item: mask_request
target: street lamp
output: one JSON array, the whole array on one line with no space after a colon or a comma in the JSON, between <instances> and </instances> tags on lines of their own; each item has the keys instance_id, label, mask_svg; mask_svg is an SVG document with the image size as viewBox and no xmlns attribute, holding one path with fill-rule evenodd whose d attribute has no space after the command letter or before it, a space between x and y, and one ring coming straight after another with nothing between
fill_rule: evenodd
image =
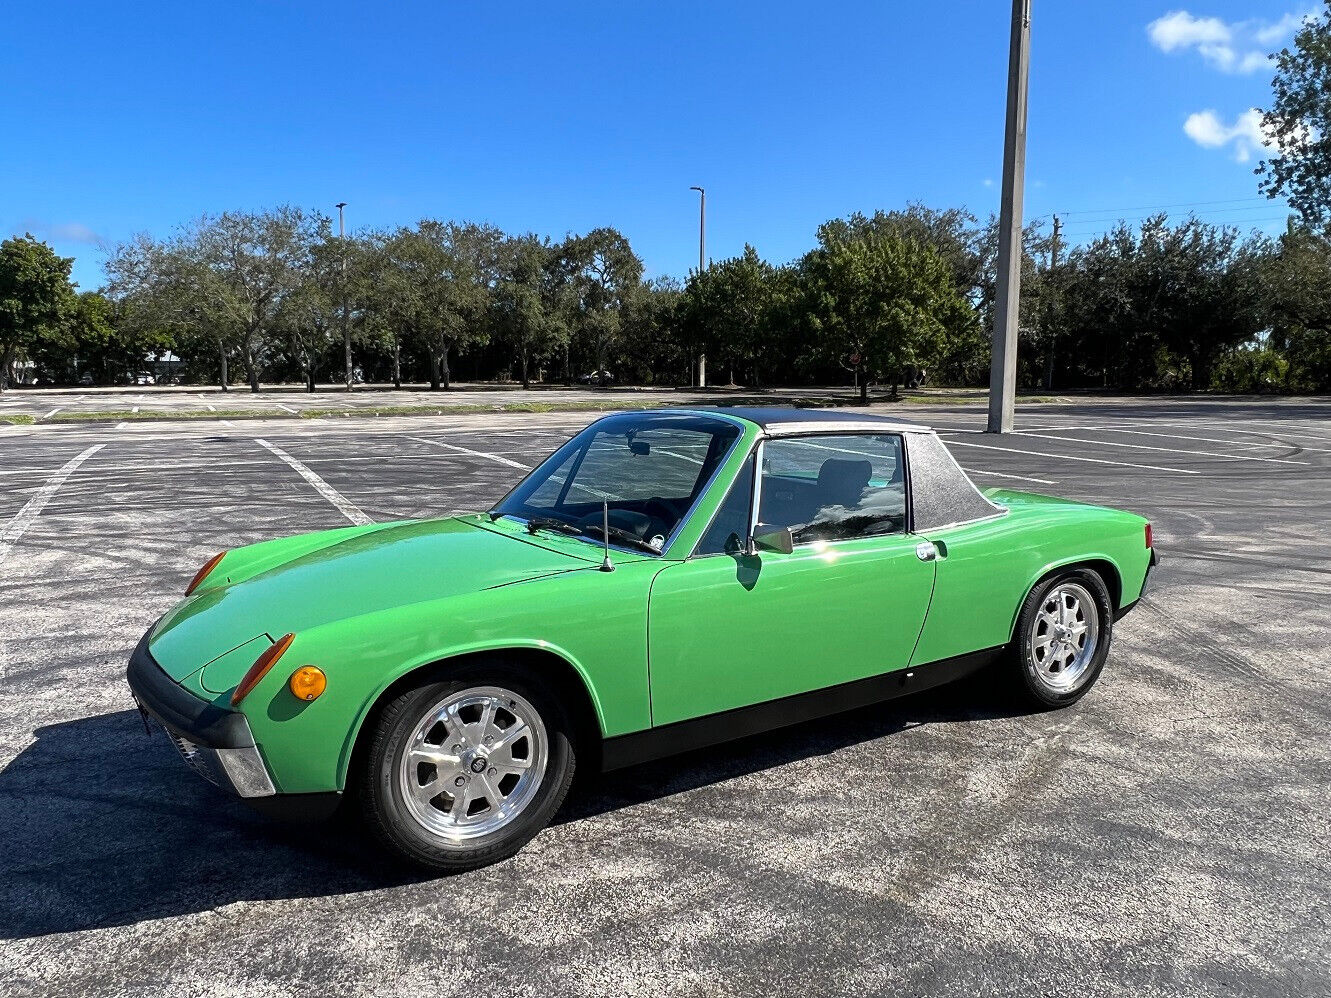
<instances>
[{"instance_id":1,"label":"street lamp","mask_svg":"<svg viewBox=\"0 0 1331 998\"><path fill-rule=\"evenodd\" d=\"M691 186L690 189L698 192L700 196L699 237L699 256L698 273L701 278L705 265L705 210L706 198L705 189L700 186ZM706 387L706 359L705 352L701 352L698 359L698 388Z\"/></svg>"},{"instance_id":2,"label":"street lamp","mask_svg":"<svg viewBox=\"0 0 1331 998\"><path fill-rule=\"evenodd\" d=\"M339 213L339 240L341 255L341 275L342 321L345 357L345 375L346 391L353 392L353 364L351 338L349 323L346 272L347 266L344 221L344 209L348 203L340 201L336 206Z\"/></svg>"}]
</instances>

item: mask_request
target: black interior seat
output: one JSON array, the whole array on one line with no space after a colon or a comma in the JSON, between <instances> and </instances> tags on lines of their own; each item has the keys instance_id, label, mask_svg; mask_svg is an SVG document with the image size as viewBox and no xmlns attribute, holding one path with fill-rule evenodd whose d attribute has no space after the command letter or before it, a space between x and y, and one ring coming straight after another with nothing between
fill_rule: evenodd
<instances>
[{"instance_id":1,"label":"black interior seat","mask_svg":"<svg viewBox=\"0 0 1331 998\"><path fill-rule=\"evenodd\" d=\"M851 507L857 506L869 484L872 473L871 461L831 458L824 461L819 469L817 499L819 508L836 505Z\"/></svg>"}]
</instances>

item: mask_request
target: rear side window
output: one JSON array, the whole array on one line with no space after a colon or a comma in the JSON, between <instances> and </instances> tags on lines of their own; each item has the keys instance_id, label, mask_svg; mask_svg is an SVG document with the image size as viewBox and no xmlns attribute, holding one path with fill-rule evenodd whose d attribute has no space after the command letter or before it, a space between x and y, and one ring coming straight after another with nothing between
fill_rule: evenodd
<instances>
[{"instance_id":1,"label":"rear side window","mask_svg":"<svg viewBox=\"0 0 1331 998\"><path fill-rule=\"evenodd\" d=\"M902 441L893 434L867 435L856 434L771 440L765 444L760 506L760 530L790 527L796 544L857 538L905 532L906 506Z\"/></svg>"}]
</instances>

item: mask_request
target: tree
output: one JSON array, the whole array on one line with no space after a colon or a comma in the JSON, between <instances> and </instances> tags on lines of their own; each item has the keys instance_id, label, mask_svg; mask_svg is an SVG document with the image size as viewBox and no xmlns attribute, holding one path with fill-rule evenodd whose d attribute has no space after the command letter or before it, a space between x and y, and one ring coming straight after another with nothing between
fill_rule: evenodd
<instances>
[{"instance_id":1,"label":"tree","mask_svg":"<svg viewBox=\"0 0 1331 998\"><path fill-rule=\"evenodd\" d=\"M400 229L386 244L387 261L381 293L389 299L388 311L393 322L418 344L429 360L431 390L448 389L451 378L449 360L452 352L483 344L490 338L486 320L497 269L498 247L502 234L491 226L424 220L414 229Z\"/></svg>"},{"instance_id":2,"label":"tree","mask_svg":"<svg viewBox=\"0 0 1331 998\"><path fill-rule=\"evenodd\" d=\"M678 281L670 276L642 282L637 292L628 299L623 313L616 370L622 372L622 380L653 384L689 384L693 354L681 330L681 306L683 291Z\"/></svg>"},{"instance_id":3,"label":"tree","mask_svg":"<svg viewBox=\"0 0 1331 998\"><path fill-rule=\"evenodd\" d=\"M1275 56L1276 66L1271 107L1262 113L1262 130L1273 142L1277 152L1257 167L1262 192L1271 198L1286 197L1308 227L1324 234L1331 233L1331 53L1331 0L1326 0L1321 17L1307 19L1294 37L1294 50L1284 49Z\"/></svg>"},{"instance_id":4,"label":"tree","mask_svg":"<svg viewBox=\"0 0 1331 998\"><path fill-rule=\"evenodd\" d=\"M23 237L6 239L0 245L0 392L14 380L14 364L20 353L30 351L47 340L63 337L77 305L70 275L73 259L60 257L46 244L28 234Z\"/></svg>"},{"instance_id":5,"label":"tree","mask_svg":"<svg viewBox=\"0 0 1331 998\"><path fill-rule=\"evenodd\" d=\"M275 325L281 332L292 357L301 371L308 392L315 392L315 367L338 337L337 328L340 319L343 287L342 261L345 247L332 236L331 219L314 215L313 225L297 230L302 243L296 267L294 281L279 303Z\"/></svg>"},{"instance_id":6,"label":"tree","mask_svg":"<svg viewBox=\"0 0 1331 998\"><path fill-rule=\"evenodd\" d=\"M615 345L620 333L624 307L639 290L643 271L642 262L633 251L627 238L613 228L603 227L567 241L560 249L571 274L572 287L578 304L578 331L596 370L605 369L608 354ZM570 377L565 354L565 378Z\"/></svg>"},{"instance_id":7,"label":"tree","mask_svg":"<svg viewBox=\"0 0 1331 998\"><path fill-rule=\"evenodd\" d=\"M1331 388L1331 241L1292 222L1264 262L1264 285L1265 321L1270 330L1269 344L1288 363L1283 375L1285 391L1325 391Z\"/></svg>"},{"instance_id":8,"label":"tree","mask_svg":"<svg viewBox=\"0 0 1331 998\"><path fill-rule=\"evenodd\" d=\"M807 254L801 265L805 283L809 321L823 352L854 373L862 401L866 401L869 379L891 377L894 390L906 366L918 360L969 305L955 289L949 264L935 249L893 232L875 231L849 236L837 227L819 227L819 247Z\"/></svg>"},{"instance_id":9,"label":"tree","mask_svg":"<svg viewBox=\"0 0 1331 998\"><path fill-rule=\"evenodd\" d=\"M98 291L86 291L76 295L73 309L60 336L44 338L31 352L45 378L62 383L77 383L85 374L96 383L109 384L124 380L126 374L140 370L147 353L170 347L169 337L158 332L140 336L134 330L121 327L117 320L115 303Z\"/></svg>"},{"instance_id":10,"label":"tree","mask_svg":"<svg viewBox=\"0 0 1331 998\"><path fill-rule=\"evenodd\" d=\"M181 231L163 243L143 233L115 247L105 265L109 280L104 292L112 303L117 330L126 341L145 345L169 341L191 358L191 366L197 369L205 357L216 358L220 389L229 390L229 358L237 349L241 331L233 313L225 307L225 298L220 291L209 295L202 292L214 280L199 251L196 240L198 225ZM135 359L136 370L144 355L140 351Z\"/></svg>"},{"instance_id":11,"label":"tree","mask_svg":"<svg viewBox=\"0 0 1331 998\"><path fill-rule=\"evenodd\" d=\"M550 352L566 333L566 309L559 293L566 286L555 260L555 252L548 241L531 234L507 239L499 247L499 276L494 291L494 305L499 333L518 361L520 379L523 389L530 388L530 367L533 361Z\"/></svg>"},{"instance_id":12,"label":"tree","mask_svg":"<svg viewBox=\"0 0 1331 998\"><path fill-rule=\"evenodd\" d=\"M746 367L755 381L754 369L763 353L770 322L774 268L760 258L752 246L746 244L743 255L713 263L705 271L691 273L678 305L681 328L696 351L724 361L728 366L730 384L734 383L735 366Z\"/></svg>"},{"instance_id":13,"label":"tree","mask_svg":"<svg viewBox=\"0 0 1331 998\"><path fill-rule=\"evenodd\" d=\"M200 304L223 316L238 332L238 348L252 393L259 391L259 373L283 298L296 287L303 248L309 244L323 219L287 205L260 213L228 212L201 221L187 247L195 259L193 292Z\"/></svg>"}]
</instances>

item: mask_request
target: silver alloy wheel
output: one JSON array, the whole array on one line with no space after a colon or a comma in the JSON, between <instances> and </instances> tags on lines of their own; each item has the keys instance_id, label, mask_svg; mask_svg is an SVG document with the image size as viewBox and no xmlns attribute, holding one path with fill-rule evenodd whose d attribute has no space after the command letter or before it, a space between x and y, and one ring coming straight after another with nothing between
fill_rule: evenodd
<instances>
[{"instance_id":1,"label":"silver alloy wheel","mask_svg":"<svg viewBox=\"0 0 1331 998\"><path fill-rule=\"evenodd\" d=\"M402 752L398 769L399 791L410 815L431 834L459 843L488 835L510 824L533 799L543 780L550 749L544 722L530 703L514 692L496 687L475 687L452 693L425 713L415 727Z\"/></svg>"},{"instance_id":2,"label":"silver alloy wheel","mask_svg":"<svg viewBox=\"0 0 1331 998\"><path fill-rule=\"evenodd\" d=\"M1046 594L1032 624L1030 639L1030 666L1036 679L1051 692L1065 694L1078 688L1088 675L1097 648L1100 629L1099 607L1091 593L1080 584L1067 582L1054 587Z\"/></svg>"}]
</instances>

